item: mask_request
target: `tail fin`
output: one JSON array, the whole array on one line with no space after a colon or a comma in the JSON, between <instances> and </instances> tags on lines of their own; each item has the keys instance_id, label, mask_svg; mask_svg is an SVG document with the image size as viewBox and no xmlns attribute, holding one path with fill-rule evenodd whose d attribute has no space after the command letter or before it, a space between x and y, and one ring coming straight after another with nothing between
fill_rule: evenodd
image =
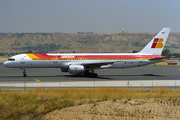
<instances>
[{"instance_id":1,"label":"tail fin","mask_svg":"<svg viewBox=\"0 0 180 120\"><path fill-rule=\"evenodd\" d=\"M162 51L164 47L168 36L170 32L170 28L163 28L149 43L138 53L141 54L148 54L157 55L161 55Z\"/></svg>"}]
</instances>

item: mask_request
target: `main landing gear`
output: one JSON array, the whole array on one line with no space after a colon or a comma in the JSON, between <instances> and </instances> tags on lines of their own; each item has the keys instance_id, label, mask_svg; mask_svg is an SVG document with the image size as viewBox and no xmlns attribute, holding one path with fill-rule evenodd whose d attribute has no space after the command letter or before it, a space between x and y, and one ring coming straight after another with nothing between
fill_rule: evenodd
<instances>
[{"instance_id":1,"label":"main landing gear","mask_svg":"<svg viewBox=\"0 0 180 120\"><path fill-rule=\"evenodd\" d=\"M95 71L94 70L90 72L89 71L88 69L87 71L85 71L84 75L88 77L98 77L98 74L93 72Z\"/></svg>"},{"instance_id":2,"label":"main landing gear","mask_svg":"<svg viewBox=\"0 0 180 120\"><path fill-rule=\"evenodd\" d=\"M23 72L23 77L27 77L26 70L23 68L22 67L23 71L22 74Z\"/></svg>"},{"instance_id":3,"label":"main landing gear","mask_svg":"<svg viewBox=\"0 0 180 120\"><path fill-rule=\"evenodd\" d=\"M89 73L84 73L85 76L90 77L98 77L98 74L97 73L93 73L87 72Z\"/></svg>"}]
</instances>

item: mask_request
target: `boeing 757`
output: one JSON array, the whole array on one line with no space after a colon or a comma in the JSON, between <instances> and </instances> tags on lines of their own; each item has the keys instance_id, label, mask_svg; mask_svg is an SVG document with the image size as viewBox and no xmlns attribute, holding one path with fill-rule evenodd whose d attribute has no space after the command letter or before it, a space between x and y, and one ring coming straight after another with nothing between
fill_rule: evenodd
<instances>
[{"instance_id":1,"label":"boeing 757","mask_svg":"<svg viewBox=\"0 0 180 120\"><path fill-rule=\"evenodd\" d=\"M164 28L142 49L140 52L136 53L103 53L99 54L99 53L71 54L58 54L60 53L55 54L43 53L21 54L10 57L7 61L2 64L6 67L13 68L18 68L23 69L23 76L25 77L27 76L25 68L60 68L62 73L63 72L68 72L71 74L84 74L85 76L96 77L99 75L95 73L95 69L116 68L125 68L138 67L164 61L164 60L168 58L165 56L161 56L162 51L164 47L168 36L170 31L170 28Z\"/></svg>"}]
</instances>

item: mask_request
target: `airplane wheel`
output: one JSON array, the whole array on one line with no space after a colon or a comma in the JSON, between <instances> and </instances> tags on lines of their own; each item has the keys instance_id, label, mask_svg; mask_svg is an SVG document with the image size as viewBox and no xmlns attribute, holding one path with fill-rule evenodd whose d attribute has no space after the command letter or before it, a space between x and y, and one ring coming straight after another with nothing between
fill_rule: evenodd
<instances>
[{"instance_id":1,"label":"airplane wheel","mask_svg":"<svg viewBox=\"0 0 180 120\"><path fill-rule=\"evenodd\" d=\"M87 76L89 76L89 71L85 71L84 75Z\"/></svg>"},{"instance_id":2,"label":"airplane wheel","mask_svg":"<svg viewBox=\"0 0 180 120\"><path fill-rule=\"evenodd\" d=\"M92 73L88 72L87 71L84 75L88 77L91 77L92 75Z\"/></svg>"},{"instance_id":3,"label":"airplane wheel","mask_svg":"<svg viewBox=\"0 0 180 120\"><path fill-rule=\"evenodd\" d=\"M23 77L27 77L26 73L25 75L24 73Z\"/></svg>"},{"instance_id":4,"label":"airplane wheel","mask_svg":"<svg viewBox=\"0 0 180 120\"><path fill-rule=\"evenodd\" d=\"M83 74L88 77L98 77L98 74L96 73L92 73L88 72L88 73Z\"/></svg>"},{"instance_id":5,"label":"airplane wheel","mask_svg":"<svg viewBox=\"0 0 180 120\"><path fill-rule=\"evenodd\" d=\"M93 75L93 77L98 77L98 75L99 74L95 73L91 75Z\"/></svg>"}]
</instances>

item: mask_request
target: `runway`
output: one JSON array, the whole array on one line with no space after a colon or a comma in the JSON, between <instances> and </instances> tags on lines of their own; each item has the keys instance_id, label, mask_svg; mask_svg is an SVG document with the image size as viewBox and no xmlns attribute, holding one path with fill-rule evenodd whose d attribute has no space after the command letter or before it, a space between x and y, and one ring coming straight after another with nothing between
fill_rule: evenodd
<instances>
[{"instance_id":1,"label":"runway","mask_svg":"<svg viewBox=\"0 0 180 120\"><path fill-rule=\"evenodd\" d=\"M132 68L124 69L99 69L95 71L99 75L98 78L93 78L81 76L71 75L68 73L63 73L59 70L61 69L43 68L34 68L26 69L26 70L28 77L22 77L22 70L15 68L7 68L0 64L0 89L13 89L11 90L18 89L27 89L39 87L52 88L56 88L77 87L88 87L86 88L93 87L127 87L140 88L143 86L148 89L148 88L152 88L161 86L165 86L171 88L179 88L180 84L180 67L178 66L152 66L152 65L141 67Z\"/></svg>"}]
</instances>

